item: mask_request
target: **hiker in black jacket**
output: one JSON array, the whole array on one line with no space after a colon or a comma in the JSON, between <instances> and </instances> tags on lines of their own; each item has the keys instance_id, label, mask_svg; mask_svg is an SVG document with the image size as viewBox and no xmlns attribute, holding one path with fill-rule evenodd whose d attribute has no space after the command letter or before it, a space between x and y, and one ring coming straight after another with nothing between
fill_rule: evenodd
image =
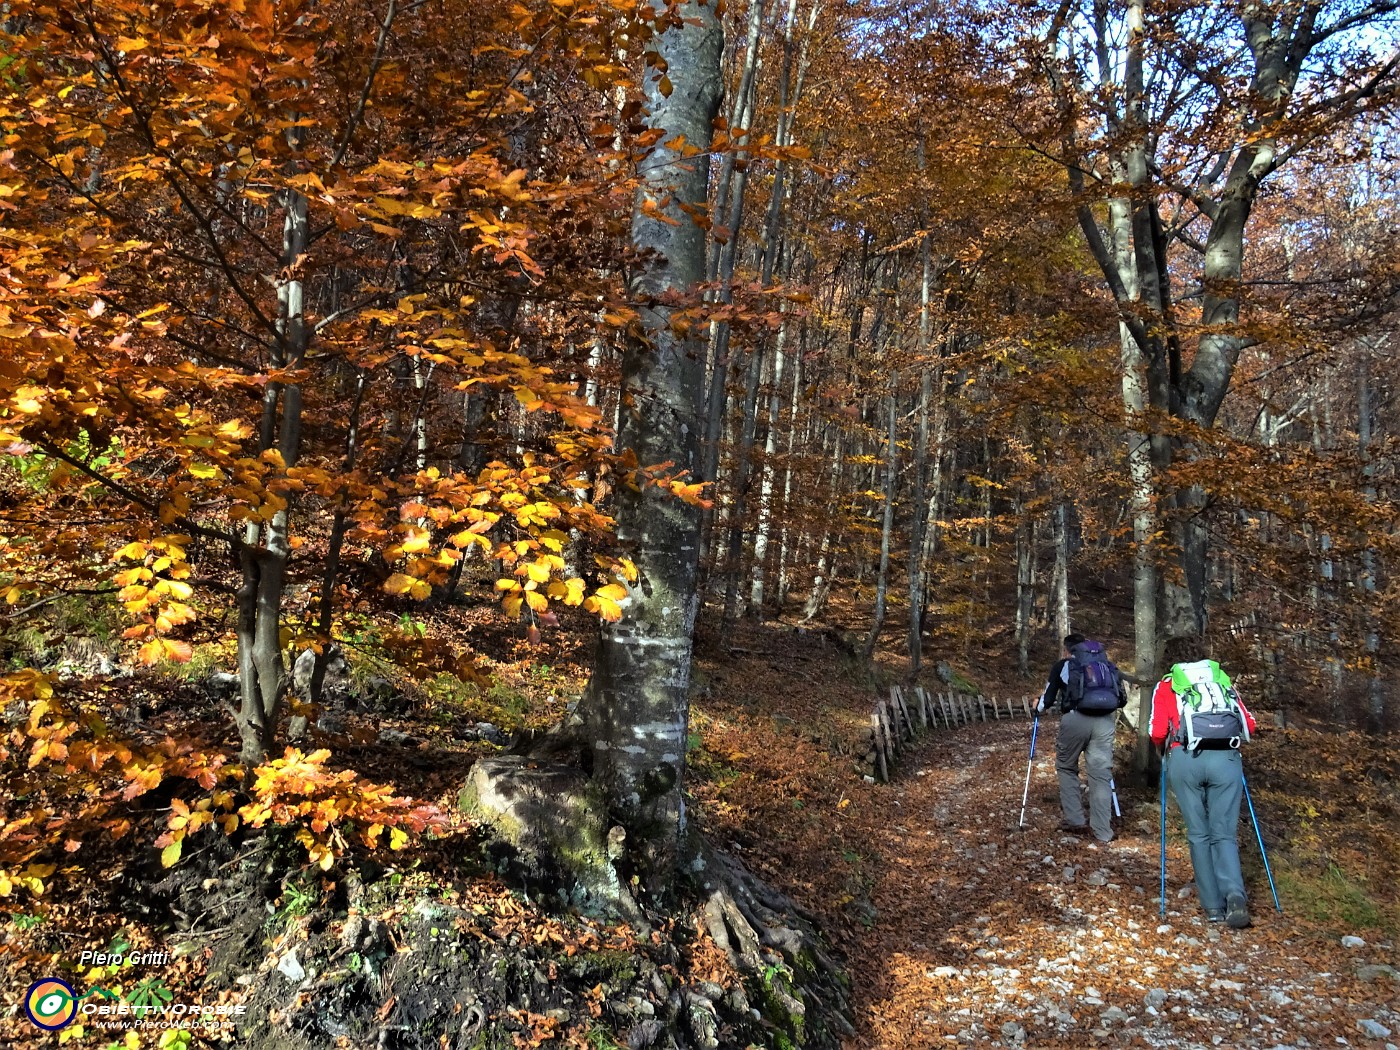
<instances>
[{"instance_id":1,"label":"hiker in black jacket","mask_svg":"<svg viewBox=\"0 0 1400 1050\"><path fill-rule=\"evenodd\" d=\"M1065 656L1054 665L1036 712L1042 713L1057 705L1064 711L1056 741L1056 766L1059 784L1062 819L1059 830L1075 834L1091 834L1100 842L1111 842L1114 837L1111 827L1112 751L1117 709L1093 710L1074 701L1070 685L1075 649L1088 641L1082 634L1072 633L1063 639ZM1085 772L1088 783L1089 816L1086 824L1079 774L1080 755L1085 755ZM1120 707L1127 701L1120 681L1115 681L1113 702Z\"/></svg>"}]
</instances>

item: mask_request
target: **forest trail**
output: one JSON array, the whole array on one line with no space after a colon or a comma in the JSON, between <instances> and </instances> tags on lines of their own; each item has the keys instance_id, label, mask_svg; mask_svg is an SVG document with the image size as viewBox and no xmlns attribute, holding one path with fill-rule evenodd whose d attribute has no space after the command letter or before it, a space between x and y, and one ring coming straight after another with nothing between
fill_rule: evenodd
<instances>
[{"instance_id":1,"label":"forest trail","mask_svg":"<svg viewBox=\"0 0 1400 1050\"><path fill-rule=\"evenodd\" d=\"M1055 719L1042 719L1024 831L1017 826L1030 736L1027 723L988 723L928 736L907 754L892 784L869 788L857 804L878 806L887 816L868 848L883 859L871 890L872 920L852 925L846 949L857 994L860 1034L851 1046L869 1050L966 1044L1040 1048L1099 1046L1281 1048L1339 1046L1395 1047L1400 1031L1395 976L1374 967L1397 962L1393 944L1343 947L1340 937L1275 912L1249 827L1240 829L1255 925L1242 932L1206 924L1193 895L1182 892L1192 875L1174 804L1170 811L1166 918L1158 916L1159 836L1156 795L1119 784L1123 813L1115 842L1105 845L1061 834L1054 766Z\"/></svg>"}]
</instances>

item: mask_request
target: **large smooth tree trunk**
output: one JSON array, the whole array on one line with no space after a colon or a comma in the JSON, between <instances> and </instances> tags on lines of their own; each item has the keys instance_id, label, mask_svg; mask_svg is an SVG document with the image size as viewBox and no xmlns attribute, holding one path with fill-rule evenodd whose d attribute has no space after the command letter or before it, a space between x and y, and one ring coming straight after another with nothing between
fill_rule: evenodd
<instances>
[{"instance_id":1,"label":"large smooth tree trunk","mask_svg":"<svg viewBox=\"0 0 1400 1050\"><path fill-rule=\"evenodd\" d=\"M594 777L627 837L623 861L652 893L666 895L677 867L686 820L682 783L688 727L688 700L693 629L698 605L697 582L699 509L654 486L619 487L618 539L629 550L640 574L623 602L621 619L603 627L583 711L592 747ZM705 273L705 233L689 218L707 204L709 171L706 154L721 96L722 33L714 5L685 0L654 40L669 82L654 72L647 77L648 126L662 132L661 143L652 152L632 220L632 239L642 261L631 274L630 293L640 311L647 341L630 344L624 353L619 444L634 450L641 464L669 463L694 470L701 419L704 349L675 334L667 296L694 297ZM680 138L700 153L685 159L664 144ZM661 213L653 219L642 208L649 200Z\"/></svg>"}]
</instances>

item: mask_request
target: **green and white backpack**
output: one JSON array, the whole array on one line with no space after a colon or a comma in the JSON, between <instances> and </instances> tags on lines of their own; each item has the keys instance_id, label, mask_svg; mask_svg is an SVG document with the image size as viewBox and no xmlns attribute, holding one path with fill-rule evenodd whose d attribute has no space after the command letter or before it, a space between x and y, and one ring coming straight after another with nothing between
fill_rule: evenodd
<instances>
[{"instance_id":1,"label":"green and white backpack","mask_svg":"<svg viewBox=\"0 0 1400 1050\"><path fill-rule=\"evenodd\" d=\"M1236 749L1249 740L1248 723L1229 677L1214 660L1203 660L1173 665L1168 677L1178 702L1179 724L1178 739L1188 751L1223 749Z\"/></svg>"}]
</instances>

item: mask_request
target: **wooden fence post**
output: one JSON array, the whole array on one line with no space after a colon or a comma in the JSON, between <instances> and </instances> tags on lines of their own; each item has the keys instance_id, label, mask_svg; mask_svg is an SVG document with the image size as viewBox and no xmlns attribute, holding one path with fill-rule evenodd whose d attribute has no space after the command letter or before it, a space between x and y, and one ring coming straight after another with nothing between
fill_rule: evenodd
<instances>
[{"instance_id":1,"label":"wooden fence post","mask_svg":"<svg viewBox=\"0 0 1400 1050\"><path fill-rule=\"evenodd\" d=\"M897 699L897 704L899 715L903 721L902 733L907 728L907 736L911 743L916 737L916 732L909 709L901 692Z\"/></svg>"},{"instance_id":2,"label":"wooden fence post","mask_svg":"<svg viewBox=\"0 0 1400 1050\"><path fill-rule=\"evenodd\" d=\"M874 771L877 779L882 782L888 782L889 776L885 747L883 728L878 709L871 715L875 763Z\"/></svg>"}]
</instances>

